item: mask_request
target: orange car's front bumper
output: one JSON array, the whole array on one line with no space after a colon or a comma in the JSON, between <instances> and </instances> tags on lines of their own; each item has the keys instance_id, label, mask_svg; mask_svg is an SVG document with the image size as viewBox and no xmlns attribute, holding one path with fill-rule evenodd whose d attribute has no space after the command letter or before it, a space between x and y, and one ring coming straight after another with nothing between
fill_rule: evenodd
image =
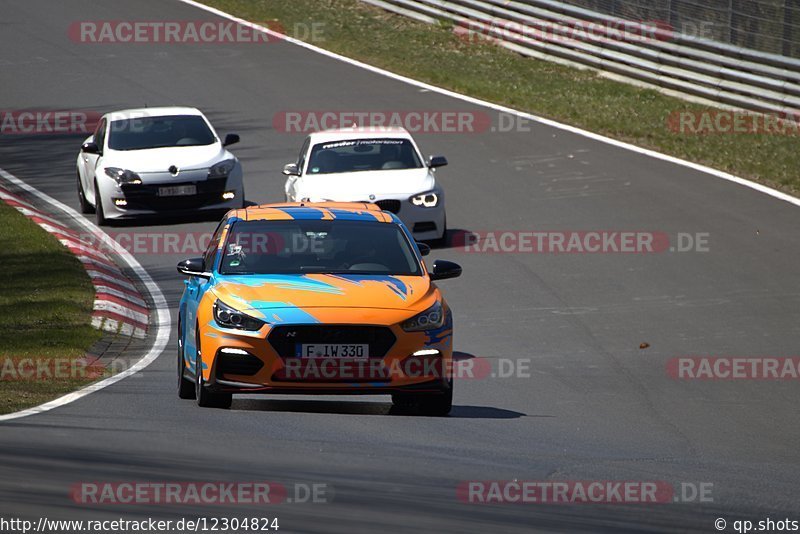
<instances>
[{"instance_id":1,"label":"orange car's front bumper","mask_svg":"<svg viewBox=\"0 0 800 534\"><path fill-rule=\"evenodd\" d=\"M244 332L220 328L212 319L200 327L204 382L214 390L237 393L258 393L375 394L397 393L412 390L418 392L440 392L451 385L453 341L452 315L446 307L446 320L440 329L407 333L398 322L386 322L393 314L373 313L369 323L339 323L334 320L348 314L331 312L321 314L330 316L331 321L310 325L265 325L259 332ZM344 343L369 342L370 357L359 359L302 358L295 347L303 343L323 343L330 341Z\"/></svg>"}]
</instances>

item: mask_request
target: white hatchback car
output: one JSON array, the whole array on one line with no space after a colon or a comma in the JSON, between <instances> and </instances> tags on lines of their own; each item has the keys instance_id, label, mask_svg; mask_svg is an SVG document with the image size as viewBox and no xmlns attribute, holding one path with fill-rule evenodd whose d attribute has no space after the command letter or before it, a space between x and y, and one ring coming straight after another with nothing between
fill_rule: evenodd
<instances>
[{"instance_id":1,"label":"white hatchback car","mask_svg":"<svg viewBox=\"0 0 800 534\"><path fill-rule=\"evenodd\" d=\"M446 235L445 193L435 179L435 169L448 164L444 156L432 156L425 161L410 133L403 128L357 128L330 130L312 133L304 142L297 161L286 165L282 172L288 176L285 185L286 200L290 202L363 201L375 203L384 210L397 214L417 240L443 242Z\"/></svg>"},{"instance_id":2,"label":"white hatchback car","mask_svg":"<svg viewBox=\"0 0 800 534\"><path fill-rule=\"evenodd\" d=\"M77 184L80 206L83 213L95 212L98 225L103 225L109 220L151 215L162 215L211 210L226 210L244 206L243 172L239 160L225 148L239 141L239 135L229 133L222 143L206 117L198 109L183 107L166 107L124 110L106 114L100 120L94 134L85 140L77 159Z\"/></svg>"}]
</instances>

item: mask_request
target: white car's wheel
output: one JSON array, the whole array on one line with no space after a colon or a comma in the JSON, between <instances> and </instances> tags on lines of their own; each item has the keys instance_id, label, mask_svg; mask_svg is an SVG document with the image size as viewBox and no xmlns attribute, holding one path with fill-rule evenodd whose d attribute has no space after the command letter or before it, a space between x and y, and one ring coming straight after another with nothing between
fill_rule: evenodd
<instances>
[{"instance_id":1,"label":"white car's wheel","mask_svg":"<svg viewBox=\"0 0 800 534\"><path fill-rule=\"evenodd\" d=\"M105 226L108 222L105 216L103 206L102 198L97 182L95 182L95 217L97 226Z\"/></svg>"},{"instance_id":2,"label":"white car's wheel","mask_svg":"<svg viewBox=\"0 0 800 534\"><path fill-rule=\"evenodd\" d=\"M94 208L86 199L81 180L79 171L77 171L77 184L78 194L79 200L80 210L82 214L90 214L94 213Z\"/></svg>"}]
</instances>

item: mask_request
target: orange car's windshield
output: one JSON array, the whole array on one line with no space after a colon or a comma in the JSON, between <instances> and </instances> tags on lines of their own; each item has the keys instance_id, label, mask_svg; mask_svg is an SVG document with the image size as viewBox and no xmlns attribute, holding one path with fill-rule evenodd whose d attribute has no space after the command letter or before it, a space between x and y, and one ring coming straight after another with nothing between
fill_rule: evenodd
<instances>
[{"instance_id":1,"label":"orange car's windshield","mask_svg":"<svg viewBox=\"0 0 800 534\"><path fill-rule=\"evenodd\" d=\"M307 274L316 273L335 274L422 275L420 264L408 238L398 224L333 219L328 220L237 221L233 224L224 248L220 274Z\"/></svg>"}]
</instances>

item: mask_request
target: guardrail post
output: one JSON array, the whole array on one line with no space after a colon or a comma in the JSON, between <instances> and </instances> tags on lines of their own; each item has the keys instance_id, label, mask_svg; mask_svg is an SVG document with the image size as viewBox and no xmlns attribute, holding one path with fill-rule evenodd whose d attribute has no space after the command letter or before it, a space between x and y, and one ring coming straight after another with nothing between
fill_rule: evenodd
<instances>
[{"instance_id":1,"label":"guardrail post","mask_svg":"<svg viewBox=\"0 0 800 534\"><path fill-rule=\"evenodd\" d=\"M783 55L791 57L792 55L792 22L793 18L792 13L792 9L794 8L792 0L785 0L784 3L783 32L783 44L782 51Z\"/></svg>"}]
</instances>

